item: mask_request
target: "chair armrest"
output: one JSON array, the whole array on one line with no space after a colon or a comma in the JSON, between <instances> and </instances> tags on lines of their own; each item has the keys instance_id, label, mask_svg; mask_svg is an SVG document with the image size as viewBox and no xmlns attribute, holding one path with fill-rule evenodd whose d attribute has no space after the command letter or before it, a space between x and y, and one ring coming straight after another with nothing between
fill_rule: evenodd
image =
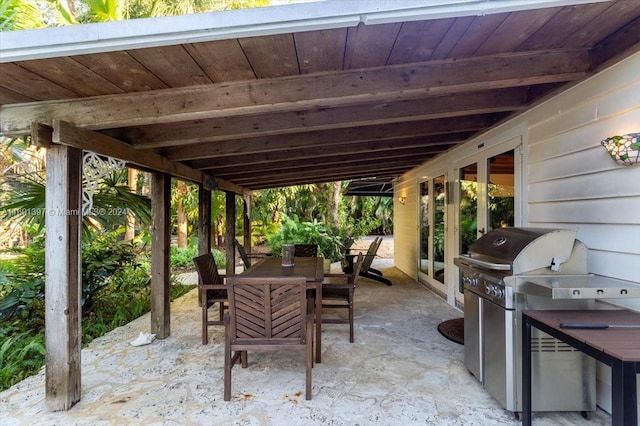
<instances>
[{"instance_id":1,"label":"chair armrest","mask_svg":"<svg viewBox=\"0 0 640 426\"><path fill-rule=\"evenodd\" d=\"M348 289L355 288L355 284L351 283L323 283L323 290L326 286L327 289Z\"/></svg>"},{"instance_id":2,"label":"chair armrest","mask_svg":"<svg viewBox=\"0 0 640 426\"><path fill-rule=\"evenodd\" d=\"M230 287L224 284L203 284L198 286L200 289L205 290L226 290Z\"/></svg>"}]
</instances>

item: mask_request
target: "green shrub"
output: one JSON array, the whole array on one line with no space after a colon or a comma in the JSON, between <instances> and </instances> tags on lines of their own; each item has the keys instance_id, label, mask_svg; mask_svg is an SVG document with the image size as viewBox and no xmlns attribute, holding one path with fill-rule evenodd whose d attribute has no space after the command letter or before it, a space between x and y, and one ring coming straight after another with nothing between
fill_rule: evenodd
<instances>
[{"instance_id":1,"label":"green shrub","mask_svg":"<svg viewBox=\"0 0 640 426\"><path fill-rule=\"evenodd\" d=\"M187 247L182 248L172 245L170 251L170 264L172 269L185 269L190 270L194 269L193 257L198 256L198 243L196 238L190 238ZM224 268L226 264L226 257L220 250L212 249L212 253L218 268Z\"/></svg>"},{"instance_id":2,"label":"green shrub","mask_svg":"<svg viewBox=\"0 0 640 426\"><path fill-rule=\"evenodd\" d=\"M266 236L267 240L266 245L275 253L281 253L282 245L287 243L298 244L317 244L320 255L333 261L339 260L343 255L343 246L340 237L330 234L324 225L316 220L312 222L300 222L296 215L291 218L285 217L278 232Z\"/></svg>"}]
</instances>

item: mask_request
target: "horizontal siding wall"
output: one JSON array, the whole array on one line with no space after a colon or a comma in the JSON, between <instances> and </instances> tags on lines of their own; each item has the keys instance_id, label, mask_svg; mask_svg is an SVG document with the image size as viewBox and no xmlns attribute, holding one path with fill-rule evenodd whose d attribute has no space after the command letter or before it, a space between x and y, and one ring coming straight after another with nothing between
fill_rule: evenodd
<instances>
[{"instance_id":1,"label":"horizontal siding wall","mask_svg":"<svg viewBox=\"0 0 640 426\"><path fill-rule=\"evenodd\" d=\"M418 228L417 217L418 205L417 184L415 174L408 173L400 181L396 182L394 188L394 258L395 266L414 279L417 279L417 269L416 265L418 254ZM406 197L405 205L399 202L399 196Z\"/></svg>"}]
</instances>

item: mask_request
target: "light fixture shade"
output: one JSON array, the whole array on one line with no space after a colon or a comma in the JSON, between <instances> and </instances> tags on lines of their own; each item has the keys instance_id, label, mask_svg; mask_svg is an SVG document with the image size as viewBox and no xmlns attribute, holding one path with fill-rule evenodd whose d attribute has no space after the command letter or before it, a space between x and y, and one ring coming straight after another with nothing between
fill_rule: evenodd
<instances>
[{"instance_id":1,"label":"light fixture shade","mask_svg":"<svg viewBox=\"0 0 640 426\"><path fill-rule=\"evenodd\" d=\"M640 133L631 133L620 136L612 136L601 141L602 144L607 150L613 159L620 165L630 165L640 163Z\"/></svg>"}]
</instances>

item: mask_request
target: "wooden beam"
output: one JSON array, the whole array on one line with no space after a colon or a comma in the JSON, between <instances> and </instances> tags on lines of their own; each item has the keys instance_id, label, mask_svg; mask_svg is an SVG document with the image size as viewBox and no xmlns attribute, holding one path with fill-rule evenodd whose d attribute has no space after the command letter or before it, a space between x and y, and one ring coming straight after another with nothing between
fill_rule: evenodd
<instances>
[{"instance_id":1,"label":"wooden beam","mask_svg":"<svg viewBox=\"0 0 640 426\"><path fill-rule=\"evenodd\" d=\"M220 189L245 194L247 190L235 184L222 180L214 179L210 176L182 164L170 160L158 154L151 152L142 153L128 144L97 132L81 129L68 122L54 120L53 131L53 142L64 145L73 147L122 160L149 170L167 173L175 177L189 181L206 185L210 185L213 179L214 189Z\"/></svg>"},{"instance_id":2,"label":"wooden beam","mask_svg":"<svg viewBox=\"0 0 640 426\"><path fill-rule=\"evenodd\" d=\"M298 149L291 149L275 152L252 154L241 154L231 157L216 157L188 162L192 168L205 170L210 169L213 173L223 176L229 171L239 173L250 167L254 170L264 170L268 168L287 168L293 162L303 160L307 163L313 165L315 161L322 163L335 156L339 156L348 159L385 155L393 151L414 148L424 149L426 153L435 148L440 152L469 138L473 133L456 133L431 137L387 140L351 143L345 143L338 146L331 144L326 145L320 144L314 148Z\"/></svg>"},{"instance_id":3,"label":"wooden beam","mask_svg":"<svg viewBox=\"0 0 640 426\"><path fill-rule=\"evenodd\" d=\"M46 217L45 262L45 332L46 354L45 398L47 408L52 411L67 410L80 400L81 394L81 244L81 214L82 150L60 145L53 145L47 152L46 165L47 181L45 199Z\"/></svg>"},{"instance_id":4,"label":"wooden beam","mask_svg":"<svg viewBox=\"0 0 640 426\"><path fill-rule=\"evenodd\" d=\"M585 75L590 65L587 49L579 50L559 50L498 54L475 58L449 59L422 63L287 77L159 90L86 98L3 106L0 135L24 134L28 132L31 123L36 121L48 124L54 119L73 122L80 128L97 129L172 122L219 117L229 117L278 111L303 110L359 104L369 102L384 102L458 93L574 80Z\"/></svg>"},{"instance_id":5,"label":"wooden beam","mask_svg":"<svg viewBox=\"0 0 640 426\"><path fill-rule=\"evenodd\" d=\"M170 201L171 179L168 174L160 172L153 172L151 186L152 218L151 270L151 333L156 335L157 339L164 339L170 335Z\"/></svg>"},{"instance_id":6,"label":"wooden beam","mask_svg":"<svg viewBox=\"0 0 640 426\"><path fill-rule=\"evenodd\" d=\"M493 113L516 111L525 107L529 101L527 88L518 87L440 96L430 96L420 99L380 102L301 111L272 112L247 116L217 118L159 125L136 127L108 132L119 140L131 141L132 145L138 148L160 148L195 143L205 143L221 141L231 138L238 139L260 136L280 136L299 132L326 131L336 129L350 129L356 126L369 126L390 124L409 121L417 122L455 117Z\"/></svg>"},{"instance_id":7,"label":"wooden beam","mask_svg":"<svg viewBox=\"0 0 640 426\"><path fill-rule=\"evenodd\" d=\"M236 237L235 230L236 207L235 202L235 194L231 192L225 191L225 210L226 214L225 221L226 228L225 239L226 263L226 275L228 276L235 275L235 254L234 241Z\"/></svg>"},{"instance_id":8,"label":"wooden beam","mask_svg":"<svg viewBox=\"0 0 640 426\"><path fill-rule=\"evenodd\" d=\"M31 140L33 145L40 148L48 148L51 146L53 137L53 129L49 126L44 125L40 123L36 123L32 123Z\"/></svg>"},{"instance_id":9,"label":"wooden beam","mask_svg":"<svg viewBox=\"0 0 640 426\"><path fill-rule=\"evenodd\" d=\"M160 149L160 154L174 161L194 160L213 157L237 156L240 152L247 155L293 149L306 149L321 146L328 147L336 145L342 146L348 143L356 143L370 141L396 140L402 138L420 137L461 132L476 131L493 125L502 118L504 114L484 114L464 117L448 118L367 126L359 126L321 131L312 131L293 134L286 134L274 136L259 136L242 139L233 139L211 143L196 144Z\"/></svg>"}]
</instances>

